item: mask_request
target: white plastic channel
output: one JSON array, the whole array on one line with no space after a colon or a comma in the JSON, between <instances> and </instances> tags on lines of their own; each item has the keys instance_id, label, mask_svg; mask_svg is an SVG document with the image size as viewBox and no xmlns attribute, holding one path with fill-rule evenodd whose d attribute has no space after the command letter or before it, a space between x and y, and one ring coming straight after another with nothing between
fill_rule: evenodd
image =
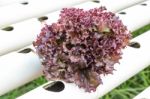
<instances>
[{"instance_id":1,"label":"white plastic channel","mask_svg":"<svg viewBox=\"0 0 150 99\"><path fill-rule=\"evenodd\" d=\"M12 25L14 28L14 30L10 31L6 31L0 30L0 56L12 51L14 51L21 48L31 44L36 37L39 32L40 34L41 24L41 23L36 20L38 19L35 18L25 21ZM47 15L46 16L50 18L47 20L49 24L56 21L58 19L59 15L60 12L58 11L56 12L54 12ZM85 8L83 9L88 9L96 7L99 7L99 4L98 3L89 2L82 4L75 7ZM146 16L142 18L147 18L148 20L149 16L149 13L144 13L143 16ZM146 9L149 10L150 8L150 7L144 8L143 6L142 9ZM122 2L120 5L122 4L122 6L120 7L125 7ZM110 4L108 7L111 9L111 8ZM139 7L135 7L140 9L141 7L137 6ZM144 12L140 10L141 14L142 13ZM137 15L140 15L138 14L140 13L136 12ZM135 10L133 11L131 12L133 13L135 11L137 11ZM118 5L120 4L116 5L116 6L120 6ZM140 20L138 21L142 21L144 20ZM133 15L131 14L130 14L128 15ZM113 5L112 8L113 10ZM115 9L117 10L116 7ZM104 0L106 1L108 0ZM107 7L107 4L106 5ZM119 7L118 8L119 10Z\"/></svg>"},{"instance_id":2,"label":"white plastic channel","mask_svg":"<svg viewBox=\"0 0 150 99\"><path fill-rule=\"evenodd\" d=\"M29 1L27 0L0 0L0 7L4 6L15 3L21 3Z\"/></svg>"},{"instance_id":3,"label":"white plastic channel","mask_svg":"<svg viewBox=\"0 0 150 99\"><path fill-rule=\"evenodd\" d=\"M90 1L88 0L62 0L64 1L60 0L55 0L55 2L52 0L30 0L27 5L22 5L24 4L17 3L7 6L1 7L0 10L1 15L0 16L0 27L3 27L16 22L24 20L30 18L40 16L44 14L51 13L49 12L55 11L64 7L67 7L79 4L85 2Z\"/></svg>"},{"instance_id":4,"label":"white plastic channel","mask_svg":"<svg viewBox=\"0 0 150 99\"><path fill-rule=\"evenodd\" d=\"M40 61L37 55L32 51L30 52L27 48L25 52L19 53L21 51L25 49L23 49L17 52L13 52L2 57L0 57L0 88L0 96L9 91L16 88L17 87L22 85L28 83L28 82L33 80L40 76L42 73L42 69Z\"/></svg>"},{"instance_id":5,"label":"white plastic channel","mask_svg":"<svg viewBox=\"0 0 150 99\"><path fill-rule=\"evenodd\" d=\"M137 4L138 3L145 1L148 1L146 0L100 0L100 4L103 5L107 5L107 9L112 11L116 11L114 12L118 11L123 10L123 9Z\"/></svg>"},{"instance_id":6,"label":"white plastic channel","mask_svg":"<svg viewBox=\"0 0 150 99\"><path fill-rule=\"evenodd\" d=\"M59 98L68 99L97 99L110 91L131 77L136 74L140 71L147 67L150 63L150 54L148 54L150 50L149 40L150 36L150 31L147 32L137 37L132 40L133 41L139 42L141 46L139 49L128 47L124 50L123 51L123 57L120 61L120 64L116 64L115 67L116 70L113 75L102 76L103 84L98 87L96 92L94 93L87 93L83 91L85 90L80 89L76 86L74 84L70 84L64 83L65 84L65 88L63 91L59 92L54 92L45 90L43 87L44 86L53 82L50 82L39 87L33 90L18 98L19 99L33 99L37 97L40 99L50 99L48 98L57 99L61 99Z\"/></svg>"},{"instance_id":7,"label":"white plastic channel","mask_svg":"<svg viewBox=\"0 0 150 99\"><path fill-rule=\"evenodd\" d=\"M61 8L70 6L84 2L91 1L93 0L90 0L59 0L55 0L55 2L52 0L29 0L28 2L29 4L27 5L15 4L8 6L1 7L0 10L1 15L0 18L0 27L4 27L13 23L30 18L35 17L42 16L40 15L46 14L59 9ZM100 3L101 4L96 4L100 6L101 5L107 6L109 10L114 11L118 11L124 8L128 7L132 5L146 0L114 0L101 0Z\"/></svg>"},{"instance_id":8,"label":"white plastic channel","mask_svg":"<svg viewBox=\"0 0 150 99\"><path fill-rule=\"evenodd\" d=\"M39 72L41 72L41 68L39 64L38 65L34 64L31 64L29 63L32 62L39 63L40 59L39 61L38 57L36 54L35 57L31 56L27 58L29 59L25 59L23 58L28 56L28 54L23 54L21 58L20 55L21 53L14 52L14 54L12 54L23 62L19 63L18 64L18 60L12 57L11 58L11 53L6 55L7 56L2 56L0 59L1 60L1 58L5 57L5 61L1 61L0 62L0 74L1 80L5 83L1 84L0 85L0 95L1 95L15 88L24 84L25 84L24 81L28 82L32 80L28 79L28 78L32 78L32 75L34 75ZM30 75L26 75L26 73L23 75L22 73L21 77L17 77L17 78L14 76L14 78L11 77L9 72L6 72L5 76L3 73L9 69L10 69L11 73L16 75L20 75L20 72L16 71L15 67L16 68L20 68L20 69L24 68L26 70L30 69L30 72L27 73ZM139 10L139 13L136 13L134 14L134 10L133 13L132 12L131 16L124 17L121 19L125 22L127 21L129 17L133 17L133 15L140 15L138 14L141 12L145 9L145 10L149 8L145 7L143 7L143 9ZM141 26L142 23L143 25L143 27L146 23L147 25L147 22L145 23L144 24L141 19L141 22L141 23L136 23L136 20L132 21L128 21L131 23L126 23L129 29L132 25L133 24L139 24ZM6 83L8 82L6 81L9 81L9 79L18 79L18 80L23 81L18 84L15 83L17 83L16 80L12 80L10 85ZM146 64L148 64L147 61L145 65L145 62L139 61L140 62L145 66L142 67L141 65L142 69L141 68L138 70L134 72L137 72L143 69L144 67L145 69ZM144 47L143 49L144 50L144 48L147 50L144 51L143 51L139 50L141 51L140 55L141 54L145 55L144 53L148 50L149 47L149 45L147 45L147 48ZM132 54L132 50L134 53L133 52L133 56L136 51L136 49L129 48L127 48L131 50L131 56ZM129 61L126 63L129 67L128 66L129 70L131 66L127 64L131 62ZM130 77L132 76L127 74L123 74L127 76L125 77ZM29 67L25 65L23 64L29 64L31 65L29 66L31 67ZM117 85L115 86L119 85L120 82L118 81L118 84L116 81ZM29 48L34 49L30 46L26 47ZM141 18L139 17L138 16L137 21ZM53 17L56 18L58 17L54 15ZM144 43L142 43L142 46L146 44ZM11 62L9 62L9 60L13 61L13 63ZM107 90L105 91L108 91L107 88L103 88ZM34 61L34 58L38 60ZM19 67L16 67L16 63L17 65ZM142 5L138 5L139 7ZM148 16L144 16L142 17L146 17ZM134 66L136 67L136 63ZM6 74L8 75L6 78ZM119 65L117 68L120 67ZM134 31L134 29L131 30ZM148 55L144 56L146 57ZM148 58L144 59L146 60ZM121 71L118 69L117 69L117 70ZM49 19L48 22L50 21ZM30 54L32 53L31 51ZM36 72L34 72L35 71L36 69ZM114 80L110 81L111 82ZM129 8L128 10L130 10ZM145 13L144 15L146 15ZM144 37L143 39L145 39ZM147 44L147 42L145 43ZM136 30L136 27L135 28ZM138 55L138 52L137 53ZM5 66L7 67L4 67ZM33 69L33 72L32 71ZM38 78L38 75L37 76ZM6 89L7 88L9 89Z\"/></svg>"},{"instance_id":9,"label":"white plastic channel","mask_svg":"<svg viewBox=\"0 0 150 99\"><path fill-rule=\"evenodd\" d=\"M133 98L136 99L150 99L150 87L147 88L142 92L135 97Z\"/></svg>"},{"instance_id":10,"label":"white plastic channel","mask_svg":"<svg viewBox=\"0 0 150 99\"><path fill-rule=\"evenodd\" d=\"M117 13L121 13L119 15L120 19L122 19L123 23L129 25L128 29L131 30L135 30L143 26L143 24L145 25L150 23L150 12L149 14L150 10L150 0L148 1L147 1L137 5L138 6L131 7L126 9L119 12ZM124 18L127 18L127 20L124 20ZM137 24L132 24L135 23Z\"/></svg>"}]
</instances>

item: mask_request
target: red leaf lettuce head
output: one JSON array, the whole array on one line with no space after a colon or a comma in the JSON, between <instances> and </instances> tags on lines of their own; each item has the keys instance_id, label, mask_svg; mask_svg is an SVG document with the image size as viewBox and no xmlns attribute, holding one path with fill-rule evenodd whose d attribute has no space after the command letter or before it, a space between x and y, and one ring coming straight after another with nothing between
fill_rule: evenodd
<instances>
[{"instance_id":1,"label":"red leaf lettuce head","mask_svg":"<svg viewBox=\"0 0 150 99\"><path fill-rule=\"evenodd\" d=\"M122 53L122 49L125 48L129 41L130 37L130 33L119 18L113 13L107 11L105 7L99 7L101 8L96 8L86 11L82 9L76 8L63 8L60 14L60 17L57 22L50 25L46 25L42 29L36 40L33 44L36 50L42 61L42 65L44 66L44 74L48 80L52 80L57 79L65 81L65 82L74 83L80 87L80 88L84 88L86 92L96 91L96 89L102 82L100 75L112 74L114 68L114 64L118 62L121 57Z\"/></svg>"}]
</instances>

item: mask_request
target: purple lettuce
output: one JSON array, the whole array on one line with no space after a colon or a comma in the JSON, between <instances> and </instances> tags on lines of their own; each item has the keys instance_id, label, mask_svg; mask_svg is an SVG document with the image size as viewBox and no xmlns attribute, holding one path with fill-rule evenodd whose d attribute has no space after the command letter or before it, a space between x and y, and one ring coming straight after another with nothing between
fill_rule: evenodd
<instances>
[{"instance_id":1,"label":"purple lettuce","mask_svg":"<svg viewBox=\"0 0 150 99\"><path fill-rule=\"evenodd\" d=\"M41 59L44 68L43 72L48 80L62 80L69 83L74 83L80 87L80 88L84 88L86 92L96 91L98 85L102 84L101 75L112 74L114 69L114 64L119 62L119 59L121 59L122 49L128 45L130 38L130 33L119 18L113 13L107 11L105 7L99 7L101 8L96 8L86 11L82 9L72 8L66 8L62 9L58 22L54 23L50 25L45 24L37 38L33 43L34 47L35 47L37 52Z\"/></svg>"}]
</instances>

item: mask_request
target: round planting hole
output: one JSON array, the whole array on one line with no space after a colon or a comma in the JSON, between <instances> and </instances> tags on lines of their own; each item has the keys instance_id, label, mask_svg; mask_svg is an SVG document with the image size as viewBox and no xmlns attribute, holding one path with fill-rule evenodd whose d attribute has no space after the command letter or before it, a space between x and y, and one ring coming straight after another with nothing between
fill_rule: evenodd
<instances>
[{"instance_id":1,"label":"round planting hole","mask_svg":"<svg viewBox=\"0 0 150 99\"><path fill-rule=\"evenodd\" d=\"M43 17L39 17L38 19L41 23L42 22L49 19L48 18L47 16L41 16Z\"/></svg>"},{"instance_id":2,"label":"round planting hole","mask_svg":"<svg viewBox=\"0 0 150 99\"><path fill-rule=\"evenodd\" d=\"M140 48L141 47L139 43L137 42L131 42L130 41L129 46L135 48Z\"/></svg>"},{"instance_id":3,"label":"round planting hole","mask_svg":"<svg viewBox=\"0 0 150 99\"><path fill-rule=\"evenodd\" d=\"M94 3L100 3L100 1L98 0L93 0Z\"/></svg>"},{"instance_id":4,"label":"round planting hole","mask_svg":"<svg viewBox=\"0 0 150 99\"><path fill-rule=\"evenodd\" d=\"M65 86L63 82L59 81L55 81L55 82L49 84L43 87L44 89L52 92L60 92L64 90Z\"/></svg>"},{"instance_id":5,"label":"round planting hole","mask_svg":"<svg viewBox=\"0 0 150 99\"><path fill-rule=\"evenodd\" d=\"M148 6L147 5L146 3L144 3L140 5L144 6Z\"/></svg>"},{"instance_id":6,"label":"round planting hole","mask_svg":"<svg viewBox=\"0 0 150 99\"><path fill-rule=\"evenodd\" d=\"M120 12L119 14L125 15L127 13L125 12Z\"/></svg>"},{"instance_id":7,"label":"round planting hole","mask_svg":"<svg viewBox=\"0 0 150 99\"><path fill-rule=\"evenodd\" d=\"M15 29L11 26L7 26L9 27L2 28L2 30L7 31L13 31Z\"/></svg>"},{"instance_id":8,"label":"round planting hole","mask_svg":"<svg viewBox=\"0 0 150 99\"><path fill-rule=\"evenodd\" d=\"M30 3L26 2L24 2L20 4L24 5L28 5Z\"/></svg>"},{"instance_id":9,"label":"round planting hole","mask_svg":"<svg viewBox=\"0 0 150 99\"><path fill-rule=\"evenodd\" d=\"M18 53L22 53L27 54L25 53L29 53L33 50L31 48L28 48L24 49L18 52Z\"/></svg>"}]
</instances>

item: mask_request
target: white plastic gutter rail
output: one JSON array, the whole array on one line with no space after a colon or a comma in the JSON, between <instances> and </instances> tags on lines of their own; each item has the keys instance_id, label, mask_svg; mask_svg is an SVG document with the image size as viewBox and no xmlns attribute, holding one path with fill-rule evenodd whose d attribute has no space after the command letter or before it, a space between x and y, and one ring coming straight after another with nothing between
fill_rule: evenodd
<instances>
[{"instance_id":1,"label":"white plastic gutter rail","mask_svg":"<svg viewBox=\"0 0 150 99\"><path fill-rule=\"evenodd\" d=\"M33 19L32 19L15 24L11 25L12 27L10 28L15 28L11 30L13 31L8 31L0 30L0 56L10 52L13 51L17 50L28 45L30 45L37 36L38 33L40 33L41 25L41 23L35 18ZM43 0L40 2L40 0L36 0L37 3L33 4L35 6L31 6L34 0L31 0L32 2L29 2L29 5L16 4L9 6L5 6L7 7L0 8L1 15L0 16L0 26L5 26L8 24L28 18L37 16L41 17L45 13L47 13L51 11L57 9L55 8L60 8L67 5L71 5L69 4L65 4L65 1L67 2L67 0L62 0L64 4L58 7L59 6L49 6L50 3L46 2L43 4ZM111 11L115 12L121 9L125 8L134 4L134 3L138 3L145 0L122 0L124 1L118 0L103 0L99 2L101 3L87 2L83 4L78 5L77 7L88 9L96 7L99 7L100 5L104 5ZM49 23L51 23L57 20L58 16L58 14L61 12L59 11L55 12L45 15L49 17L48 21L50 20L51 22ZM44 7L44 8L39 5L37 4L41 3ZM71 0L71 3L73 3L73 1L80 1L78 0ZM54 18L54 13L56 14ZM6 13L6 12L10 12L11 13ZM49 0L47 1L51 1L51 2L53 1ZM126 1L126 3L123 2ZM46 3L46 5L45 5L44 4ZM39 9L40 6L40 11ZM28 11L23 11L26 10ZM31 11L34 10L36 11ZM149 13L144 13L147 14ZM55 5L54 3L53 5ZM37 9L38 7L38 11ZM15 11L15 15L14 13ZM126 5L127 4L129 5ZM11 10L13 11L10 11ZM10 14L12 15L9 15Z\"/></svg>"},{"instance_id":2,"label":"white plastic gutter rail","mask_svg":"<svg viewBox=\"0 0 150 99\"><path fill-rule=\"evenodd\" d=\"M145 2L144 2L133 7L128 8L123 10L119 12L119 16L121 20L122 18L123 23L129 25L128 29L132 31L133 30L135 30L143 26L144 25L149 24L150 22L150 0L149 0ZM127 20L124 20L124 18L127 18ZM137 24L132 24L135 22Z\"/></svg>"},{"instance_id":3,"label":"white plastic gutter rail","mask_svg":"<svg viewBox=\"0 0 150 99\"><path fill-rule=\"evenodd\" d=\"M146 88L145 90L135 97L133 98L136 99L150 99L150 87Z\"/></svg>"},{"instance_id":4,"label":"white plastic gutter rail","mask_svg":"<svg viewBox=\"0 0 150 99\"><path fill-rule=\"evenodd\" d=\"M28 1L29 0L0 0L0 7L8 5L15 3L24 3Z\"/></svg>"},{"instance_id":5,"label":"white plastic gutter rail","mask_svg":"<svg viewBox=\"0 0 150 99\"><path fill-rule=\"evenodd\" d=\"M66 83L63 82L65 86L64 90L63 90L60 92L49 91L44 89L43 87L53 82L49 82L33 90L18 98L19 99L33 99L37 97L40 99L51 99L49 98L56 99L61 99L59 98L68 99L97 99L102 96L104 95L119 85L145 68L150 64L150 54L148 54L150 50L149 40L150 36L150 31L147 32L133 39L132 41L138 42L141 46L139 49L128 47L124 50L123 51L123 57L120 61L120 64L116 64L115 67L116 70L113 75L108 75L104 77L104 76L102 77L103 83L103 85L101 85L98 87L96 92L92 93L87 93L80 89L74 84L70 84ZM60 86L61 85L58 85L58 89Z\"/></svg>"},{"instance_id":6,"label":"white plastic gutter rail","mask_svg":"<svg viewBox=\"0 0 150 99\"><path fill-rule=\"evenodd\" d=\"M24 20L29 18L41 16L41 15L46 14L59 9L65 7L71 6L77 4L89 1L93 1L91 0L60 0L29 0L27 5L20 4L20 3L2 7L0 9L1 16L0 17L0 27L3 27L19 21ZM105 5L109 7L107 8L113 11L119 11L117 10L122 9L128 7L132 5L146 0L101 0L99 5L99 7L101 3L101 5Z\"/></svg>"},{"instance_id":7,"label":"white plastic gutter rail","mask_svg":"<svg viewBox=\"0 0 150 99\"><path fill-rule=\"evenodd\" d=\"M27 4L16 3L6 6L1 7L0 10L1 15L0 16L0 27L3 27L10 24L20 21L30 18L35 17L55 11L64 7L67 7L79 4L85 2L86 2L90 0L62 0L64 1L60 0L54 0L56 1L52 0L29 0Z\"/></svg>"},{"instance_id":8,"label":"white plastic gutter rail","mask_svg":"<svg viewBox=\"0 0 150 99\"><path fill-rule=\"evenodd\" d=\"M145 1L147 0L100 0L100 4L103 5L107 5L107 9L113 11L114 12L122 10L125 8L135 5L141 2Z\"/></svg>"},{"instance_id":9,"label":"white plastic gutter rail","mask_svg":"<svg viewBox=\"0 0 150 99\"><path fill-rule=\"evenodd\" d=\"M41 76L42 72L41 62L39 61L39 57L31 50L25 49L27 50L21 50L17 52L13 52L9 54L3 55L5 56L0 57L0 96L11 90L16 88L33 80L40 76Z\"/></svg>"},{"instance_id":10,"label":"white plastic gutter rail","mask_svg":"<svg viewBox=\"0 0 150 99\"><path fill-rule=\"evenodd\" d=\"M14 52L0 57L0 80L3 81L0 85L0 95L1 95L9 91L26 83L26 82L30 82L32 80L40 76L38 75L36 75L41 73L42 66L40 65L40 61L37 55L28 49L27 48L30 48L34 50L31 45L24 49L27 49L24 51L23 49L23 51L21 50L22 53ZM124 78L124 80L126 80L127 79L137 72L138 72L143 69L149 64L149 62L148 60L150 59L148 54L149 46L146 41L147 39L148 38L145 38L150 36L148 35L145 37L146 36L141 36L140 40L139 38L139 42L140 42L142 47L139 49L135 49L128 47L126 50L130 52L125 52L123 60L127 60L125 59L128 58L127 61L123 62L120 66L117 66L116 70L120 71L119 67L125 69L135 69L136 67L136 64L132 64L139 59L136 58L144 58L138 62L142 62L138 65L139 67L141 64L141 68L139 68L137 67L138 70L136 70L132 72L127 72L130 73L129 75L125 73L122 74L128 78ZM149 13L142 11L145 10L150 9L150 7L145 7L140 4L136 6L133 7L138 7L142 8L138 10L139 13L134 13L136 10L131 13L126 18L124 14L124 18L123 16L122 19L125 23L128 20L130 20L131 17L140 15L138 14L141 13L142 13L144 18L145 17L150 16ZM138 25L143 26L148 23L145 21L147 23L143 23L143 20L139 21L141 18L142 17L137 17L136 20L130 21L127 22L126 24L128 27L129 28L133 26L134 25L139 26L136 24L140 24ZM110 81L108 77L108 82L116 81L116 84L113 88L120 84L122 80L120 81L114 80ZM109 87L107 88L102 88L105 90L103 94L111 90L107 90L109 89ZM133 60L132 57L134 57L134 55L137 56L133 62L130 62ZM126 9L126 13L130 12L130 7L127 11ZM135 29L132 28L131 32L138 28L134 27ZM141 55L145 55L144 57L140 56L138 57L139 53ZM56 17L54 13L53 18L57 18L58 14ZM123 79L123 78L118 76L117 75L118 79ZM125 66L124 65L129 68L120 67L123 66ZM7 81L10 81L11 78L11 84ZM105 83L107 83L107 79L106 81L104 80ZM50 21L51 20L46 21L49 23ZM132 54L128 56L128 53ZM145 40L143 43L142 39ZM135 68L132 68L132 66L135 67ZM116 76L111 76L111 77L115 77ZM5 72L9 70L9 72ZM146 2L144 3L149 3L147 2ZM131 9L133 9L132 6ZM145 51L142 50L146 49L145 50ZM19 83L17 82L20 81ZM121 14L120 16L122 16ZM138 38L135 40L137 40ZM129 59L131 58L131 60ZM16 69L17 67L17 71ZM25 82L23 81L27 81ZM136 23L137 22L139 23ZM40 27L39 28L40 30ZM145 45L146 44L148 45ZM138 55L135 55L136 54ZM143 60L144 59L146 60ZM6 61L3 61L4 60ZM22 73L23 72L25 73Z\"/></svg>"}]
</instances>

